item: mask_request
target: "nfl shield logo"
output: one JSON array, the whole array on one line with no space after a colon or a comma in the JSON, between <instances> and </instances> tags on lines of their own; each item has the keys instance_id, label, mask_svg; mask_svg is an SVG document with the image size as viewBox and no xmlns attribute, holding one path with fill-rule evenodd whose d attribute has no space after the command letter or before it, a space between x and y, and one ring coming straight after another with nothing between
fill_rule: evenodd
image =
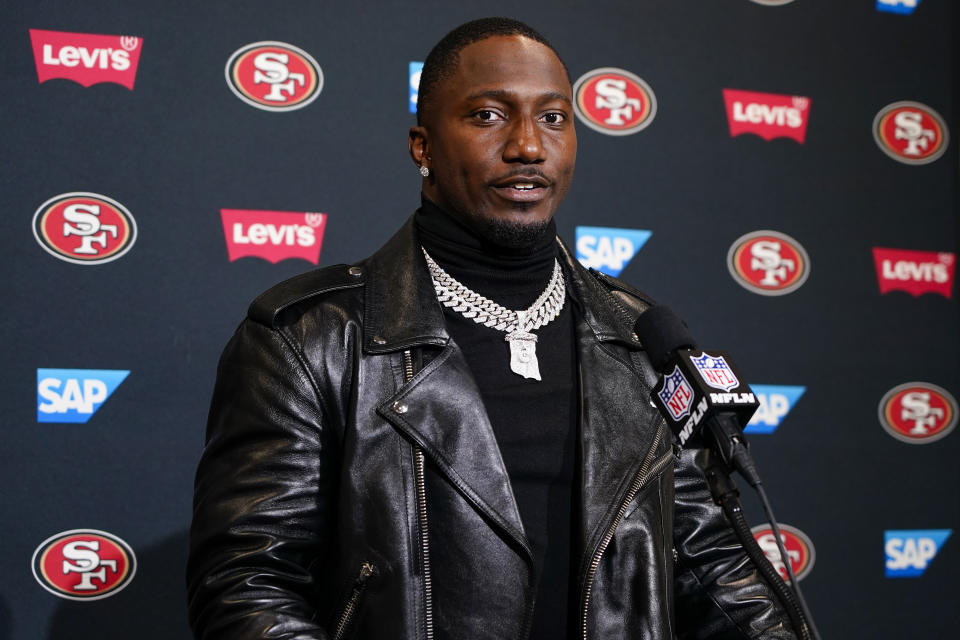
<instances>
[{"instance_id":1,"label":"nfl shield logo","mask_svg":"<svg viewBox=\"0 0 960 640\"><path fill-rule=\"evenodd\" d=\"M711 356L705 352L699 357L691 357L690 360L700 374L705 383L711 387L728 391L740 385L740 384L729 365L722 356Z\"/></svg>"},{"instance_id":2,"label":"nfl shield logo","mask_svg":"<svg viewBox=\"0 0 960 640\"><path fill-rule=\"evenodd\" d=\"M678 421L690 413L693 397L693 390L677 366L675 366L673 372L664 377L663 389L657 394L663 406L667 408L674 421Z\"/></svg>"}]
</instances>

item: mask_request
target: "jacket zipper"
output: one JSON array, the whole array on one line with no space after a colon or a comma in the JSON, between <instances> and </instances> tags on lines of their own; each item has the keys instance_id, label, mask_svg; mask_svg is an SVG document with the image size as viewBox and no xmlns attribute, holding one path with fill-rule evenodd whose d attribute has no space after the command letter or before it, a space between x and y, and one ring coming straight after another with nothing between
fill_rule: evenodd
<instances>
[{"instance_id":1,"label":"jacket zipper","mask_svg":"<svg viewBox=\"0 0 960 640\"><path fill-rule=\"evenodd\" d=\"M415 444L413 448L414 456L415 493L419 526L423 576L425 636L426 640L433 640L432 580L430 562L430 557L424 470L424 455L422 449ZM414 376L412 352L408 349L403 352L403 359L405 382L409 382Z\"/></svg>"},{"instance_id":2,"label":"jacket zipper","mask_svg":"<svg viewBox=\"0 0 960 640\"><path fill-rule=\"evenodd\" d=\"M356 611L360 598L366 587L367 580L374 572L374 567L370 562L365 562L362 566L358 577L355 582L350 596L340 616L333 635L334 640L341 640L346 630L349 626Z\"/></svg>"},{"instance_id":3,"label":"jacket zipper","mask_svg":"<svg viewBox=\"0 0 960 640\"><path fill-rule=\"evenodd\" d=\"M587 617L592 591L592 585L602 557L623 517L630 502L645 485L648 479L661 471L667 464L673 460L673 450L668 451L655 462L651 459L663 434L664 422L660 421L654 441L634 479L616 515L604 535L599 546L592 559L588 571L582 609L582 639L588 640Z\"/></svg>"}]
</instances>

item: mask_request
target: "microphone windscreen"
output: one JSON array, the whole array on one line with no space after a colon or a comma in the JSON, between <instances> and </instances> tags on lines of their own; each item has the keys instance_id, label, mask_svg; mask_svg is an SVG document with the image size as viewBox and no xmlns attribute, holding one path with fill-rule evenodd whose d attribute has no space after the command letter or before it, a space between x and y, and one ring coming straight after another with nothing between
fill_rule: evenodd
<instances>
[{"instance_id":1,"label":"microphone windscreen","mask_svg":"<svg viewBox=\"0 0 960 640\"><path fill-rule=\"evenodd\" d=\"M685 323L668 306L658 305L650 308L640 315L635 323L634 330L647 353L650 360L656 370L663 373L670 359L671 352L681 349L696 349L696 344Z\"/></svg>"}]
</instances>

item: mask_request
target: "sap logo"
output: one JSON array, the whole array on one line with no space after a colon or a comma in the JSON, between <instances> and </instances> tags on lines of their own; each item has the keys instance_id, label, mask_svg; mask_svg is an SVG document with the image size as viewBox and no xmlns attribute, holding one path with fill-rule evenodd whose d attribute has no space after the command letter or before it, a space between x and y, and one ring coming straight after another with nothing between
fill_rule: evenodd
<instances>
[{"instance_id":1,"label":"sap logo","mask_svg":"<svg viewBox=\"0 0 960 640\"><path fill-rule=\"evenodd\" d=\"M141 49L142 39L132 36L98 35L29 29L39 84L51 79L60 78L74 81L85 87L104 82L113 82L133 90Z\"/></svg>"},{"instance_id":2,"label":"sap logo","mask_svg":"<svg viewBox=\"0 0 960 640\"><path fill-rule=\"evenodd\" d=\"M235 95L248 104L257 108L275 112L296 110L306 106L315 100L323 89L324 78L322 70L316 60L306 51L287 43L271 41L262 41L246 45L233 53L226 63L225 76L228 86Z\"/></svg>"},{"instance_id":3,"label":"sap logo","mask_svg":"<svg viewBox=\"0 0 960 640\"><path fill-rule=\"evenodd\" d=\"M576 230L576 248L577 258L584 267L596 269L604 273L615 277L619 275L628 263L642 247L652 235L652 231L631 229L578 226Z\"/></svg>"},{"instance_id":4,"label":"sap logo","mask_svg":"<svg viewBox=\"0 0 960 640\"><path fill-rule=\"evenodd\" d=\"M773 433L807 389L803 386L769 385L750 385L760 404L760 406L749 422L744 432L749 433L766 434Z\"/></svg>"},{"instance_id":5,"label":"sap logo","mask_svg":"<svg viewBox=\"0 0 960 640\"><path fill-rule=\"evenodd\" d=\"M327 214L253 210L243 210L221 209L221 216L230 262L249 256L259 257L272 263L291 258L300 258L318 265Z\"/></svg>"},{"instance_id":6,"label":"sap logo","mask_svg":"<svg viewBox=\"0 0 960 640\"><path fill-rule=\"evenodd\" d=\"M86 423L131 372L124 370L47 369L46 369L37 368L37 391L38 395L37 420L41 423Z\"/></svg>"},{"instance_id":7,"label":"sap logo","mask_svg":"<svg viewBox=\"0 0 960 640\"><path fill-rule=\"evenodd\" d=\"M417 113L417 105L418 93L423 62L409 62L409 113Z\"/></svg>"},{"instance_id":8,"label":"sap logo","mask_svg":"<svg viewBox=\"0 0 960 640\"><path fill-rule=\"evenodd\" d=\"M912 14L919 4L921 0L876 0L876 11L885 12L906 15Z\"/></svg>"},{"instance_id":9,"label":"sap logo","mask_svg":"<svg viewBox=\"0 0 960 640\"><path fill-rule=\"evenodd\" d=\"M941 530L889 530L884 532L885 572L887 577L916 577L923 574L944 543L953 531L949 529Z\"/></svg>"}]
</instances>

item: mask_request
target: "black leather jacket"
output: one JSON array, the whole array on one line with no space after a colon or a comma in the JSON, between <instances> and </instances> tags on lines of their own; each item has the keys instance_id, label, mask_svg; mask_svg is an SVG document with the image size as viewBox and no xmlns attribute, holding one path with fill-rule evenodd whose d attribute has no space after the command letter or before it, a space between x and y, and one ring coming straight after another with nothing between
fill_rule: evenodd
<instances>
[{"instance_id":1,"label":"black leather jacket","mask_svg":"<svg viewBox=\"0 0 960 640\"><path fill-rule=\"evenodd\" d=\"M479 394L460 349L451 343L410 220L378 253L358 265L326 267L279 284L256 300L222 356L208 424L208 441L197 472L188 579L190 622L201 639L525 639L533 607L532 559L507 475ZM630 327L646 304L640 294L611 278L587 271L565 254L568 288L577 306L576 329L580 381L579 498L573 538L577 635L589 639L793 638L786 615L741 548L721 511L711 502L701 471L707 453L695 450L675 456L668 428L649 401L649 365Z\"/></svg>"}]
</instances>

